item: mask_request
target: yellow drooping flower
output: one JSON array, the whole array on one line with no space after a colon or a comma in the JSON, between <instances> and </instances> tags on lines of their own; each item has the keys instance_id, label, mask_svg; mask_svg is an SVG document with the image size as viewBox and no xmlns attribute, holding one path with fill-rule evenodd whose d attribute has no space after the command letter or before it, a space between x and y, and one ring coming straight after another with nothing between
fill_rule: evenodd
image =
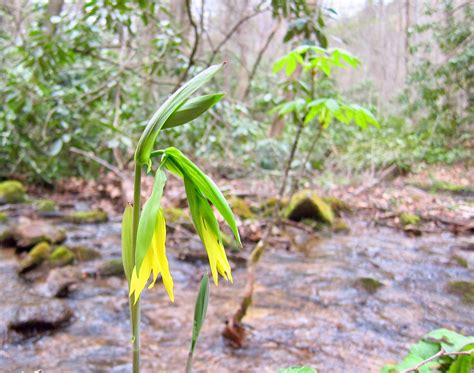
<instances>
[{"instance_id":1,"label":"yellow drooping flower","mask_svg":"<svg viewBox=\"0 0 474 373\"><path fill-rule=\"evenodd\" d=\"M169 269L168 261L166 255L166 249L165 245L166 237L166 225L163 210L164 209L160 208L157 216L155 228L151 244L146 254L140 267L139 274L134 266L131 278L129 293L130 296L135 295L135 303L137 302L151 275L153 272L153 279L148 288L152 289L160 273L161 274L162 280L169 297L172 302L174 301L173 286L173 281Z\"/></svg>"},{"instance_id":2,"label":"yellow drooping flower","mask_svg":"<svg viewBox=\"0 0 474 373\"><path fill-rule=\"evenodd\" d=\"M218 286L218 273L227 280L233 282L231 270L223 245L218 222L215 217L211 206L206 198L200 193L189 179L184 177L185 187L191 214L194 224L208 255L210 267L214 282Z\"/></svg>"}]
</instances>

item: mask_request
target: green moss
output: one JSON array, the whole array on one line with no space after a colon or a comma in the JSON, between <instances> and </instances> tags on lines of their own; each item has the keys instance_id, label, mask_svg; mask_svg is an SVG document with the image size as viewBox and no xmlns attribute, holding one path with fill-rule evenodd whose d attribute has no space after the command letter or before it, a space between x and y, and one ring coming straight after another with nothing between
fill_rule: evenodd
<instances>
[{"instance_id":1,"label":"green moss","mask_svg":"<svg viewBox=\"0 0 474 373\"><path fill-rule=\"evenodd\" d=\"M303 190L293 195L291 199L285 214L286 217L291 220L300 221L304 219L310 219L332 225L334 222L334 214L330 206L319 197L315 192L308 190Z\"/></svg>"},{"instance_id":2,"label":"green moss","mask_svg":"<svg viewBox=\"0 0 474 373\"><path fill-rule=\"evenodd\" d=\"M323 201L330 205L334 212L338 213L343 212L351 212L352 210L351 206L349 204L342 200L336 197L330 196L328 197L323 197Z\"/></svg>"},{"instance_id":3,"label":"green moss","mask_svg":"<svg viewBox=\"0 0 474 373\"><path fill-rule=\"evenodd\" d=\"M334 232L342 232L346 233L350 232L350 228L346 222L342 219L336 219L334 223L332 229L333 227Z\"/></svg>"},{"instance_id":4,"label":"green moss","mask_svg":"<svg viewBox=\"0 0 474 373\"><path fill-rule=\"evenodd\" d=\"M20 203L26 201L26 191L22 183L18 181L14 180L9 180L0 183L0 203Z\"/></svg>"},{"instance_id":5,"label":"green moss","mask_svg":"<svg viewBox=\"0 0 474 373\"><path fill-rule=\"evenodd\" d=\"M101 254L97 251L93 249L90 249L86 247L79 246L77 247L70 248L70 249L73 253L76 259L80 261L89 261L101 258Z\"/></svg>"},{"instance_id":6,"label":"green moss","mask_svg":"<svg viewBox=\"0 0 474 373\"><path fill-rule=\"evenodd\" d=\"M49 243L45 242L40 242L34 246L26 257L20 262L20 266L17 272L21 274L27 272L40 265L48 256L50 249Z\"/></svg>"},{"instance_id":7,"label":"green moss","mask_svg":"<svg viewBox=\"0 0 474 373\"><path fill-rule=\"evenodd\" d=\"M361 288L368 292L368 293L373 294L381 287L383 286L383 283L373 278L367 277L361 277L356 280L356 286Z\"/></svg>"},{"instance_id":8,"label":"green moss","mask_svg":"<svg viewBox=\"0 0 474 373\"><path fill-rule=\"evenodd\" d=\"M456 264L464 268L468 268L469 266L469 264L467 260L463 257L457 255L453 255L451 258Z\"/></svg>"},{"instance_id":9,"label":"green moss","mask_svg":"<svg viewBox=\"0 0 474 373\"><path fill-rule=\"evenodd\" d=\"M52 200L45 199L42 199L34 201L34 204L37 210L41 212L52 212L56 210L57 208L56 202Z\"/></svg>"},{"instance_id":10,"label":"green moss","mask_svg":"<svg viewBox=\"0 0 474 373\"><path fill-rule=\"evenodd\" d=\"M401 213L399 217L402 225L416 225L420 223L421 219L418 215L410 213Z\"/></svg>"},{"instance_id":11,"label":"green moss","mask_svg":"<svg viewBox=\"0 0 474 373\"><path fill-rule=\"evenodd\" d=\"M474 304L474 281L452 281L448 283L448 291L451 293L461 297L462 301L469 304Z\"/></svg>"},{"instance_id":12,"label":"green moss","mask_svg":"<svg viewBox=\"0 0 474 373\"><path fill-rule=\"evenodd\" d=\"M188 221L189 219L188 215L185 213L183 209L174 207L168 207L163 209L166 221L167 222L176 224L181 222L184 220Z\"/></svg>"},{"instance_id":13,"label":"green moss","mask_svg":"<svg viewBox=\"0 0 474 373\"><path fill-rule=\"evenodd\" d=\"M0 212L0 222L6 222L8 220L8 216L7 213L3 212Z\"/></svg>"},{"instance_id":14,"label":"green moss","mask_svg":"<svg viewBox=\"0 0 474 373\"><path fill-rule=\"evenodd\" d=\"M108 217L107 213L101 210L91 210L87 211L79 211L71 213L67 218L68 221L78 224L83 224L102 223L108 221Z\"/></svg>"},{"instance_id":15,"label":"green moss","mask_svg":"<svg viewBox=\"0 0 474 373\"><path fill-rule=\"evenodd\" d=\"M49 255L48 260L51 265L56 266L64 266L73 263L75 258L74 254L70 249L65 246L59 246Z\"/></svg>"},{"instance_id":16,"label":"green moss","mask_svg":"<svg viewBox=\"0 0 474 373\"><path fill-rule=\"evenodd\" d=\"M256 218L254 214L251 210L249 204L243 199L236 196L232 196L228 198L228 201L231 207L233 212L238 216L244 219L251 219Z\"/></svg>"}]
</instances>

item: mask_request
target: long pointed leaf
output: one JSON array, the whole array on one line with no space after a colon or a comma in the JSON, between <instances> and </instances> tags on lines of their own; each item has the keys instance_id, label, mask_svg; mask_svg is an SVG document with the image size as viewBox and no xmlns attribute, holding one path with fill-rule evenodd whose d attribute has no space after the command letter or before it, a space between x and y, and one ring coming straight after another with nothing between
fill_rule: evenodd
<instances>
[{"instance_id":1,"label":"long pointed leaf","mask_svg":"<svg viewBox=\"0 0 474 373\"><path fill-rule=\"evenodd\" d=\"M170 116L167 121L163 124L162 129L166 129L171 128L185 124L195 119L205 112L213 106L223 98L224 94L222 93L213 94L205 95L190 99L184 103L181 107Z\"/></svg>"},{"instance_id":2,"label":"long pointed leaf","mask_svg":"<svg viewBox=\"0 0 474 373\"><path fill-rule=\"evenodd\" d=\"M152 194L144 206L139 222L137 234L137 240L135 256L135 265L138 273L144 258L150 246L152 239L160 206L160 202L163 192L164 186L166 182L166 176L164 172L159 169L156 173Z\"/></svg>"},{"instance_id":3,"label":"long pointed leaf","mask_svg":"<svg viewBox=\"0 0 474 373\"><path fill-rule=\"evenodd\" d=\"M209 281L206 273L202 278L200 286L196 300L194 312L194 321L193 326L191 347L190 349L192 355L193 351L194 352L200 332L206 316L209 299Z\"/></svg>"},{"instance_id":4,"label":"long pointed leaf","mask_svg":"<svg viewBox=\"0 0 474 373\"><path fill-rule=\"evenodd\" d=\"M139 141L135 155L135 161L141 165L149 163L150 155L159 132L164 124L174 112L175 113L193 93L206 83L222 68L223 64L214 65L203 71L185 84L166 100L154 114L148 123Z\"/></svg>"}]
</instances>

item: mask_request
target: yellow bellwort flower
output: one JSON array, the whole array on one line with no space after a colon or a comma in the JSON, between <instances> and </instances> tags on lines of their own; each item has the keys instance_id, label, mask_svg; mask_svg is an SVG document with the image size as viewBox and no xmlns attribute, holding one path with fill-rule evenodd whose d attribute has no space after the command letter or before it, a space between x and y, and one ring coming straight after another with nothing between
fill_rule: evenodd
<instances>
[{"instance_id":1,"label":"yellow bellwort flower","mask_svg":"<svg viewBox=\"0 0 474 373\"><path fill-rule=\"evenodd\" d=\"M152 289L160 273L165 288L171 301L174 302L173 285L173 280L170 273L168 262L166 255L166 249L165 245L166 237L166 225L163 210L161 207L158 213L154 232L151 244L143 260L138 275L135 267L134 267L131 278L129 296L135 295L135 303L137 302L151 275L153 272L153 279L151 283L147 288Z\"/></svg>"}]
</instances>

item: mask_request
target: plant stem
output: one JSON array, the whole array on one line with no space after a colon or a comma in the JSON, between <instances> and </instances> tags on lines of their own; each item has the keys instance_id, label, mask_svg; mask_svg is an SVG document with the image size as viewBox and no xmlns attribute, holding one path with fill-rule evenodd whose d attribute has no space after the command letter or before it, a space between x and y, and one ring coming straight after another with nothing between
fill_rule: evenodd
<instances>
[{"instance_id":1,"label":"plant stem","mask_svg":"<svg viewBox=\"0 0 474 373\"><path fill-rule=\"evenodd\" d=\"M187 360L186 364L185 373L191 373L192 363L193 354L192 351L189 351Z\"/></svg>"},{"instance_id":2,"label":"plant stem","mask_svg":"<svg viewBox=\"0 0 474 373\"><path fill-rule=\"evenodd\" d=\"M132 373L139 373L140 369L140 300L133 304L133 298L129 297L130 307L130 315L132 336L133 366ZM135 165L134 188L133 207L132 230L133 256L133 268L134 266L138 226L140 215L141 193L141 166L137 164Z\"/></svg>"}]
</instances>

